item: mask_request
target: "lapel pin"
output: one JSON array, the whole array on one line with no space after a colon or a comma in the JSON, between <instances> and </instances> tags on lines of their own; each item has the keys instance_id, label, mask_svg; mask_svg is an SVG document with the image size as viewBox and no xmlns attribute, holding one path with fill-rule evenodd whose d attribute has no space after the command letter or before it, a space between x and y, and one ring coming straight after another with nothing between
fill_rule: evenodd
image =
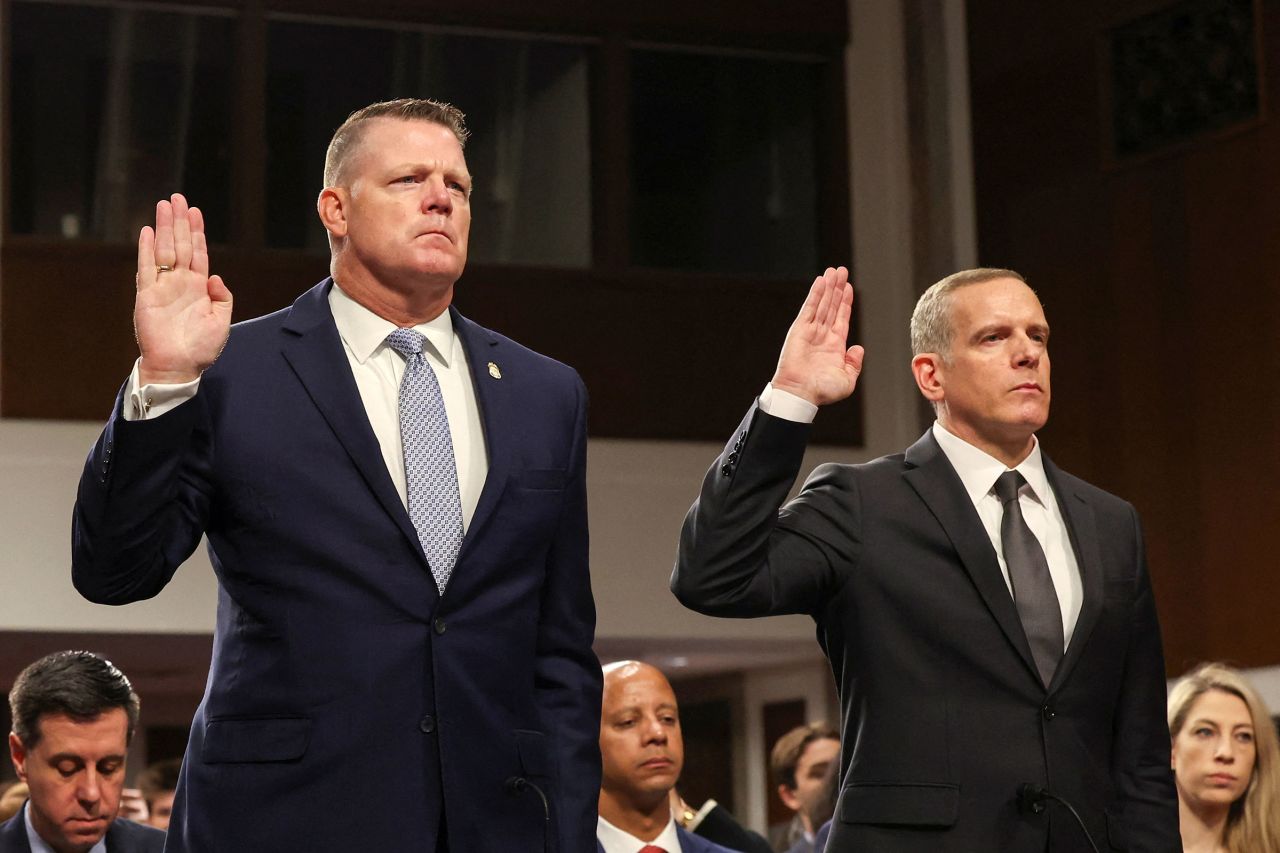
<instances>
[{"instance_id":1,"label":"lapel pin","mask_svg":"<svg viewBox=\"0 0 1280 853\"><path fill-rule=\"evenodd\" d=\"M491 377L495 379L501 379L502 375L501 371L497 364L491 361L488 364L488 371Z\"/></svg>"}]
</instances>

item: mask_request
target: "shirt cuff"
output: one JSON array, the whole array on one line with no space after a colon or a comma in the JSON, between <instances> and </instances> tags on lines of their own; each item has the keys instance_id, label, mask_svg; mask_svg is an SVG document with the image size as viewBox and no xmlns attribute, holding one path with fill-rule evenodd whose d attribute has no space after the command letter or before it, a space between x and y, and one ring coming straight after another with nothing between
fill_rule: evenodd
<instances>
[{"instance_id":1,"label":"shirt cuff","mask_svg":"<svg viewBox=\"0 0 1280 853\"><path fill-rule=\"evenodd\" d=\"M789 392L775 388L769 383L759 397L759 408L765 413L778 418L799 423L813 423L818 410L818 406Z\"/></svg>"},{"instance_id":2,"label":"shirt cuff","mask_svg":"<svg viewBox=\"0 0 1280 853\"><path fill-rule=\"evenodd\" d=\"M124 407L124 417L126 421L137 421L157 418L193 398L198 390L200 378L185 383L173 384L154 383L139 387L139 368L141 357L135 361L125 389L125 396L128 402Z\"/></svg>"}]
</instances>

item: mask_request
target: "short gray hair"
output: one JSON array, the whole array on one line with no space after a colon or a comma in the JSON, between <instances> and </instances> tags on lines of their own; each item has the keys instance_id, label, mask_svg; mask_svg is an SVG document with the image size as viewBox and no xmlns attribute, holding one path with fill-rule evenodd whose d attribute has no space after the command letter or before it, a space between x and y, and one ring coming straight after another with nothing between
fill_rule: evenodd
<instances>
[{"instance_id":1,"label":"short gray hair","mask_svg":"<svg viewBox=\"0 0 1280 853\"><path fill-rule=\"evenodd\" d=\"M937 353L948 362L953 330L950 294L959 288L1003 278L1010 278L1025 283L1023 276L1015 271L1001 268L976 268L956 272L947 276L930 286L920 297L913 312L910 323L910 336L913 357L925 353Z\"/></svg>"}]
</instances>

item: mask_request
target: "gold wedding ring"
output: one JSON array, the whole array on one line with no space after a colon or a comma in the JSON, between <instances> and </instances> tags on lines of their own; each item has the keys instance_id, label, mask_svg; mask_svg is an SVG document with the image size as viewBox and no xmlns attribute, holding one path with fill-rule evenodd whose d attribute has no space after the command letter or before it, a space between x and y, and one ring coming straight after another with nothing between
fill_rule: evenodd
<instances>
[{"instance_id":1,"label":"gold wedding ring","mask_svg":"<svg viewBox=\"0 0 1280 853\"><path fill-rule=\"evenodd\" d=\"M170 265L157 265L156 270L157 274L174 270L174 267Z\"/></svg>"}]
</instances>

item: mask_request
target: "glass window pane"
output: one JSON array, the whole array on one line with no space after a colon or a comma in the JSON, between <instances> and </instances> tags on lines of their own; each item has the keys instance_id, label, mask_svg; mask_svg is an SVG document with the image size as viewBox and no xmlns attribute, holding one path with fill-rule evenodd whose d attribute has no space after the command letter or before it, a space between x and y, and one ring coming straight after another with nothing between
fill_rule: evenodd
<instances>
[{"instance_id":1,"label":"glass window pane","mask_svg":"<svg viewBox=\"0 0 1280 853\"><path fill-rule=\"evenodd\" d=\"M231 63L234 21L230 16L161 12L130 6L87 6L14 0L11 5L12 101L10 182L13 232L133 242L141 225L154 221L154 202L176 191L184 192L202 208L213 239L227 239L230 201Z\"/></svg>"},{"instance_id":2,"label":"glass window pane","mask_svg":"<svg viewBox=\"0 0 1280 853\"><path fill-rule=\"evenodd\" d=\"M631 83L632 87L630 151L631 198L630 223L632 264L639 266L756 274L809 274L817 265L816 144L820 66L811 62L653 50L632 51Z\"/></svg>"},{"instance_id":3,"label":"glass window pane","mask_svg":"<svg viewBox=\"0 0 1280 853\"><path fill-rule=\"evenodd\" d=\"M324 153L332 133L351 111L373 102L398 97L428 97L453 103L465 112L472 135L465 152L474 180L470 253L471 261L585 267L591 263L590 166L588 124L588 51L582 44L374 27L355 27L289 20L272 22L269 29L267 242L272 246L327 249L326 236L313 211L321 187Z\"/></svg>"}]
</instances>

